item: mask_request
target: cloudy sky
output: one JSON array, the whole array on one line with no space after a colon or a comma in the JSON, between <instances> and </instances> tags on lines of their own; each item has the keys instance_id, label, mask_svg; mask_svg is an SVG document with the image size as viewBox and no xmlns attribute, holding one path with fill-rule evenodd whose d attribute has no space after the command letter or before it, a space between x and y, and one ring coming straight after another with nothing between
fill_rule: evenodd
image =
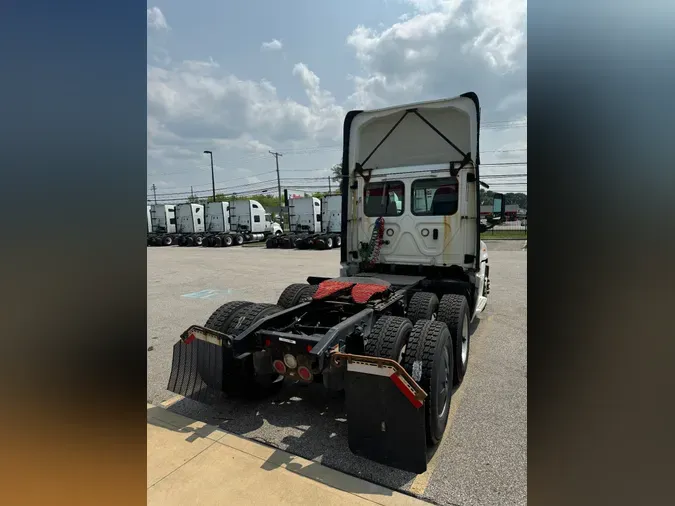
<instances>
[{"instance_id":1,"label":"cloudy sky","mask_svg":"<svg viewBox=\"0 0 675 506\"><path fill-rule=\"evenodd\" d=\"M178 198L191 191L207 194L211 186L210 163L204 149L214 151L216 187L227 193L276 188L274 159L268 151L280 151L282 187L316 189L326 188L331 166L341 160L342 122L347 111L453 96L475 90L482 102L481 158L484 175L494 175L488 182L498 191L526 191L525 177L503 177L508 174L525 174L527 157L526 74L526 0L362 0L320 1L316 0L227 2L223 0L152 0L148 5L148 186L155 184L163 199Z\"/></svg>"}]
</instances>

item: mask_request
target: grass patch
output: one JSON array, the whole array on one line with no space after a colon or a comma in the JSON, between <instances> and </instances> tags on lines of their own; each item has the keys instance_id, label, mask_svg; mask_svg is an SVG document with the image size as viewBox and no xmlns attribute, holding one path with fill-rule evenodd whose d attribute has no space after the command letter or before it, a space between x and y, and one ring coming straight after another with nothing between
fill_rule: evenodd
<instances>
[{"instance_id":1,"label":"grass patch","mask_svg":"<svg viewBox=\"0 0 675 506\"><path fill-rule=\"evenodd\" d=\"M518 239L527 240L527 230L491 230L493 231L488 231L481 234L481 239L485 240L498 239Z\"/></svg>"}]
</instances>

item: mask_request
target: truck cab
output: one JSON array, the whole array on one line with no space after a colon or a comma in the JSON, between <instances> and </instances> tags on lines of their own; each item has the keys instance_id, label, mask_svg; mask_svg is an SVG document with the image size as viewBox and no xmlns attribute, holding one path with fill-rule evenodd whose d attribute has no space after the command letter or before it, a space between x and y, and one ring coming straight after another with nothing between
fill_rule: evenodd
<instances>
[{"instance_id":1,"label":"truck cab","mask_svg":"<svg viewBox=\"0 0 675 506\"><path fill-rule=\"evenodd\" d=\"M205 232L216 233L222 233L229 232L230 228L229 219L229 202L209 202L206 204L205 215Z\"/></svg>"},{"instance_id":2,"label":"truck cab","mask_svg":"<svg viewBox=\"0 0 675 506\"><path fill-rule=\"evenodd\" d=\"M155 204L150 206L150 209L152 232L157 233L166 233L171 234L176 233L177 229L176 210L176 206L172 204Z\"/></svg>"},{"instance_id":3,"label":"truck cab","mask_svg":"<svg viewBox=\"0 0 675 506\"><path fill-rule=\"evenodd\" d=\"M278 236L282 234L283 230L281 226L276 222L274 220L273 222L271 213L265 213L265 228L264 232L267 234Z\"/></svg>"},{"instance_id":4,"label":"truck cab","mask_svg":"<svg viewBox=\"0 0 675 506\"><path fill-rule=\"evenodd\" d=\"M291 232L296 233L305 233L312 234L321 232L321 201L315 197L303 197L299 198L294 198L290 199L289 204L290 224Z\"/></svg>"},{"instance_id":5,"label":"truck cab","mask_svg":"<svg viewBox=\"0 0 675 506\"><path fill-rule=\"evenodd\" d=\"M203 233L205 230L204 206L200 204L180 204L176 206L176 213L178 232L187 234L196 233Z\"/></svg>"},{"instance_id":6,"label":"truck cab","mask_svg":"<svg viewBox=\"0 0 675 506\"><path fill-rule=\"evenodd\" d=\"M342 195L323 196L321 208L321 231L324 233L335 233L339 234L341 230L341 219L342 199Z\"/></svg>"}]
</instances>

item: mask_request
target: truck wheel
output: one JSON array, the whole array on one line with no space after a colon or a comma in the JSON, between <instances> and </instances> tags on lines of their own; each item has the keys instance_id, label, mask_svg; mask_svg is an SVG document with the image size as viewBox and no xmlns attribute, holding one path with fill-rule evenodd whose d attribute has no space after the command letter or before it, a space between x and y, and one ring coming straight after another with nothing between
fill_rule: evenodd
<instances>
[{"instance_id":1,"label":"truck wheel","mask_svg":"<svg viewBox=\"0 0 675 506\"><path fill-rule=\"evenodd\" d=\"M229 235L227 235L223 237L222 240L223 247L227 247L232 246L233 242L233 237Z\"/></svg>"},{"instance_id":2,"label":"truck wheel","mask_svg":"<svg viewBox=\"0 0 675 506\"><path fill-rule=\"evenodd\" d=\"M231 301L224 304L214 311L207 321L204 326L207 328L221 332L225 332L231 321L237 312L254 303L246 301Z\"/></svg>"},{"instance_id":3,"label":"truck wheel","mask_svg":"<svg viewBox=\"0 0 675 506\"><path fill-rule=\"evenodd\" d=\"M341 245L341 235L340 237L339 235L334 237L334 246L336 247L340 247Z\"/></svg>"},{"instance_id":4,"label":"truck wheel","mask_svg":"<svg viewBox=\"0 0 675 506\"><path fill-rule=\"evenodd\" d=\"M420 320L434 320L438 311L439 305L438 297L434 294L429 292L417 292L412 296L408 305L407 313L407 317L414 323Z\"/></svg>"},{"instance_id":5,"label":"truck wheel","mask_svg":"<svg viewBox=\"0 0 675 506\"><path fill-rule=\"evenodd\" d=\"M409 337L413 328L413 324L406 318L391 316L382 316L376 322L367 341L364 346L364 353L369 356L392 359L400 362Z\"/></svg>"},{"instance_id":6,"label":"truck wheel","mask_svg":"<svg viewBox=\"0 0 675 506\"><path fill-rule=\"evenodd\" d=\"M244 237L242 235L238 234L237 234L234 239L234 241L236 244L237 245L242 245L244 241Z\"/></svg>"},{"instance_id":7,"label":"truck wheel","mask_svg":"<svg viewBox=\"0 0 675 506\"><path fill-rule=\"evenodd\" d=\"M187 240L185 236L179 236L177 240L178 245L182 247L186 245L186 242Z\"/></svg>"},{"instance_id":8,"label":"truck wheel","mask_svg":"<svg viewBox=\"0 0 675 506\"><path fill-rule=\"evenodd\" d=\"M455 294L447 294L442 297L439 306L437 319L447 325L451 334L454 359L454 373L453 382L455 386L459 386L462 382L467 369L468 361L470 340L469 319L469 307L467 299L464 296Z\"/></svg>"},{"instance_id":9,"label":"truck wheel","mask_svg":"<svg viewBox=\"0 0 675 506\"><path fill-rule=\"evenodd\" d=\"M280 375L276 373L261 375L256 375L253 363L253 356L249 355L241 360L235 360L232 354L224 354L224 368L223 389L228 395L241 395L247 397L256 397L270 393L281 388L283 381L278 381ZM256 322L282 310L279 306L271 304L249 304L238 312L230 321L226 333L233 336L239 335Z\"/></svg>"},{"instance_id":10,"label":"truck wheel","mask_svg":"<svg viewBox=\"0 0 675 506\"><path fill-rule=\"evenodd\" d=\"M288 309L303 302L310 300L317 288L316 286L313 286L306 283L295 283L297 284L292 284L285 288L279 297L277 305L285 309Z\"/></svg>"},{"instance_id":11,"label":"truck wheel","mask_svg":"<svg viewBox=\"0 0 675 506\"><path fill-rule=\"evenodd\" d=\"M211 238L211 246L215 248L218 248L223 246L223 242L221 237L215 237Z\"/></svg>"},{"instance_id":12,"label":"truck wheel","mask_svg":"<svg viewBox=\"0 0 675 506\"><path fill-rule=\"evenodd\" d=\"M194 239L196 247L197 246L202 246L204 238L200 236L198 236Z\"/></svg>"},{"instance_id":13,"label":"truck wheel","mask_svg":"<svg viewBox=\"0 0 675 506\"><path fill-rule=\"evenodd\" d=\"M194 238L191 236L190 236L186 238L185 245L186 247L190 247L194 246Z\"/></svg>"},{"instance_id":14,"label":"truck wheel","mask_svg":"<svg viewBox=\"0 0 675 506\"><path fill-rule=\"evenodd\" d=\"M282 235L282 231L278 230L277 230L274 235L278 237L278 236Z\"/></svg>"},{"instance_id":15,"label":"truck wheel","mask_svg":"<svg viewBox=\"0 0 675 506\"><path fill-rule=\"evenodd\" d=\"M333 247L333 238L329 236L325 238L326 249L332 249Z\"/></svg>"},{"instance_id":16,"label":"truck wheel","mask_svg":"<svg viewBox=\"0 0 675 506\"><path fill-rule=\"evenodd\" d=\"M171 237L167 236L165 237L164 237L162 241L162 245L167 246L173 245L172 244L173 241Z\"/></svg>"},{"instance_id":17,"label":"truck wheel","mask_svg":"<svg viewBox=\"0 0 675 506\"><path fill-rule=\"evenodd\" d=\"M266 248L271 249L277 248L277 239L273 237L266 240Z\"/></svg>"},{"instance_id":18,"label":"truck wheel","mask_svg":"<svg viewBox=\"0 0 675 506\"><path fill-rule=\"evenodd\" d=\"M452 392L453 366L453 358L450 333L446 324L438 321L420 320L414 326L410 335L403 359L402 365L417 383L427 394L424 404L427 442L428 446L434 446L440 442L447 424Z\"/></svg>"}]
</instances>

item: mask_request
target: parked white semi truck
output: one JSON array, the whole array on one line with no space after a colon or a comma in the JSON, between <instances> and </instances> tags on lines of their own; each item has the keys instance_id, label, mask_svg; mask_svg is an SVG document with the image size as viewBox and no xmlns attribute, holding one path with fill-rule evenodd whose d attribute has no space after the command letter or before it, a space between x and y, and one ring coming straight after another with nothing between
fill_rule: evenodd
<instances>
[{"instance_id":1,"label":"parked white semi truck","mask_svg":"<svg viewBox=\"0 0 675 506\"><path fill-rule=\"evenodd\" d=\"M321 232L321 201L315 197L297 197L288 200L289 218L289 226L290 230L288 233L268 239L266 243L267 248L292 248L296 247L298 241L302 241L308 237Z\"/></svg>"},{"instance_id":2,"label":"parked white semi truck","mask_svg":"<svg viewBox=\"0 0 675 506\"><path fill-rule=\"evenodd\" d=\"M172 204L154 204L148 207L148 217L149 221L148 234L148 239L147 241L149 246L167 246L173 244L176 236L176 206Z\"/></svg>"},{"instance_id":3,"label":"parked white semi truck","mask_svg":"<svg viewBox=\"0 0 675 506\"><path fill-rule=\"evenodd\" d=\"M320 200L316 197L291 199L289 206L292 232L275 240L268 240L267 247L272 248L279 247L284 248L311 249L328 249L341 246L342 241L341 236L342 197L338 195L325 196Z\"/></svg>"},{"instance_id":4,"label":"parked white semi truck","mask_svg":"<svg viewBox=\"0 0 675 506\"><path fill-rule=\"evenodd\" d=\"M187 203L185 204L180 204L176 206L177 227L177 232L179 236L177 240L179 246L201 246L205 232L205 207L200 204L193 204Z\"/></svg>"},{"instance_id":5,"label":"parked white semi truck","mask_svg":"<svg viewBox=\"0 0 675 506\"><path fill-rule=\"evenodd\" d=\"M490 290L490 267L487 247L479 235L488 227L480 222L480 174L480 106L475 92L448 99L401 105L378 110L351 111L345 116L342 164L342 242L338 277L310 276L293 280L272 304L232 299L214 311L205 323L187 324L174 346L167 390L196 401L211 403L222 394L247 396L260 402L262 395L276 395L285 383L322 384L328 390L343 391L347 426L340 442L358 456L408 473L425 474L428 460L447 433L454 393L463 386L470 358L471 322L485 310ZM492 226L503 221L505 213L503 194L494 193ZM263 280L250 279L251 285Z\"/></svg>"},{"instance_id":6,"label":"parked white semi truck","mask_svg":"<svg viewBox=\"0 0 675 506\"><path fill-rule=\"evenodd\" d=\"M202 245L209 247L226 247L251 242L260 242L272 235L282 235L282 227L277 223L272 221L271 216L257 200L236 200L231 202L219 202L207 204L207 235Z\"/></svg>"},{"instance_id":7,"label":"parked white semi truck","mask_svg":"<svg viewBox=\"0 0 675 506\"><path fill-rule=\"evenodd\" d=\"M321 209L320 232L306 237L300 240L296 241L296 248L301 249L316 249L323 250L341 246L341 222L342 198L339 194L335 196L324 196L321 200Z\"/></svg>"},{"instance_id":8,"label":"parked white semi truck","mask_svg":"<svg viewBox=\"0 0 675 506\"><path fill-rule=\"evenodd\" d=\"M155 246L169 246L173 245L192 246L201 244L204 233L205 222L203 205L186 203L177 205L169 204L161 204L151 205L149 210L151 226L148 236L148 245Z\"/></svg>"},{"instance_id":9,"label":"parked white semi truck","mask_svg":"<svg viewBox=\"0 0 675 506\"><path fill-rule=\"evenodd\" d=\"M281 226L271 220L271 216L258 201L250 200L239 200L231 202L217 202L204 205L198 204L160 205L150 206L152 228L148 236L148 245L165 246L173 245L186 246L200 246L221 247L265 240L270 235L281 235L282 231Z\"/></svg>"}]
</instances>

